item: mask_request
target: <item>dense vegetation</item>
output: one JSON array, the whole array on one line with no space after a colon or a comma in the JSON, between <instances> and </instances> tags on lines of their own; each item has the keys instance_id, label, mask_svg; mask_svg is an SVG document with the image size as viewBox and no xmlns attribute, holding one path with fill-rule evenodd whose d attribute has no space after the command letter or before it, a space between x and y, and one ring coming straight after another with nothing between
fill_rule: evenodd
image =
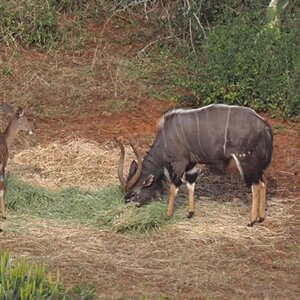
<instances>
[{"instance_id":1,"label":"dense vegetation","mask_svg":"<svg viewBox=\"0 0 300 300\"><path fill-rule=\"evenodd\" d=\"M152 52L143 51L134 64L142 65L147 57L147 68L134 68L148 71L146 78L158 76L164 86L157 96L163 98L179 100L183 105L194 106L218 102L223 102L249 106L261 111L280 112L285 118L300 115L300 34L299 30L300 12L299 2L295 0L280 0L274 9L268 8L270 0L260 1L211 1L190 0L178 1L114 1L52 0L48 1L36 0L15 1L1 1L0 8L0 43L11 46L21 45L48 50L66 47L72 37L81 35L90 23L102 24L109 19L113 20L121 16L131 19L133 24L142 17L147 19L155 32L159 31L159 37L154 44L155 48ZM160 67L149 67L149 61L160 63L167 58L167 63ZM145 80L145 74L140 74L140 81Z\"/></svg>"},{"instance_id":2,"label":"dense vegetation","mask_svg":"<svg viewBox=\"0 0 300 300\"><path fill-rule=\"evenodd\" d=\"M22 300L37 299L59 299L60 294L59 285L59 279L58 274L56 279L54 279L51 273L46 274L44 265L29 264L23 259L14 260L7 251L0 250L0 299L18 299ZM60 299L64 299L61 296Z\"/></svg>"},{"instance_id":3,"label":"dense vegetation","mask_svg":"<svg viewBox=\"0 0 300 300\"><path fill-rule=\"evenodd\" d=\"M96 298L93 292L85 290L79 286L76 286L72 289L68 291L64 290L60 283L59 274L58 272L54 277L51 272L46 272L46 268L45 265L26 262L26 259L13 257L10 252L0 249L0 299L5 300L13 300L54 299L58 300L60 299L69 300L82 299L91 300Z\"/></svg>"}]
</instances>

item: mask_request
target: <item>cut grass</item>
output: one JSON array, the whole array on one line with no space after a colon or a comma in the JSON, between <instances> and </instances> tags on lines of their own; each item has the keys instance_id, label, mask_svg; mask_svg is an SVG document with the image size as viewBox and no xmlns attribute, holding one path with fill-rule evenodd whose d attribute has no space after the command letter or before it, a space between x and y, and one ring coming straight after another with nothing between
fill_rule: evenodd
<instances>
[{"instance_id":1,"label":"cut grass","mask_svg":"<svg viewBox=\"0 0 300 300\"><path fill-rule=\"evenodd\" d=\"M149 233L166 225L174 222L180 218L180 210L177 210L175 216L170 219L166 217L165 212L166 206L165 201L154 201L148 205L140 208L133 204L125 204L122 195L117 186L110 186L99 191L85 191L74 188L63 189L58 191L52 191L33 186L20 180L14 173L7 176L7 192L8 210L17 213L24 213L76 223L88 225L102 229L125 233Z\"/></svg>"}]
</instances>

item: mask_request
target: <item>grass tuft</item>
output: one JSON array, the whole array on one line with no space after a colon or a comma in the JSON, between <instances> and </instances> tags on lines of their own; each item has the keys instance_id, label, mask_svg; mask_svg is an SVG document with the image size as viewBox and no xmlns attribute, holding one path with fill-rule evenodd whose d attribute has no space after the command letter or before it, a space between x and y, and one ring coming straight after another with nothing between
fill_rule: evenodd
<instances>
[{"instance_id":1,"label":"grass tuft","mask_svg":"<svg viewBox=\"0 0 300 300\"><path fill-rule=\"evenodd\" d=\"M23 259L13 259L8 251L0 250L0 299L19 299L23 300L36 299L64 299L60 296L59 279L59 273L53 277L51 272L45 273L45 265L29 264Z\"/></svg>"},{"instance_id":2,"label":"grass tuft","mask_svg":"<svg viewBox=\"0 0 300 300\"><path fill-rule=\"evenodd\" d=\"M113 231L118 232L127 233L125 232L140 233L150 233L154 230L158 229L169 223L176 221L179 217L177 215L171 219L168 218L165 213L166 209L165 201L155 201L150 204L141 208L136 207L134 204L128 205L120 205L110 209L106 211L102 211L99 215L98 223L104 226L111 227Z\"/></svg>"},{"instance_id":3,"label":"grass tuft","mask_svg":"<svg viewBox=\"0 0 300 300\"><path fill-rule=\"evenodd\" d=\"M166 217L165 213L166 205L165 201L155 201L146 206L139 208L132 204L125 204L121 192L117 186L110 186L99 191L85 191L74 188L63 189L58 191L53 191L33 186L20 180L14 173L7 176L7 193L8 209L16 213L23 213L62 220L64 221L88 225L99 228L124 233L149 233L177 220L179 214L170 219Z\"/></svg>"}]
</instances>

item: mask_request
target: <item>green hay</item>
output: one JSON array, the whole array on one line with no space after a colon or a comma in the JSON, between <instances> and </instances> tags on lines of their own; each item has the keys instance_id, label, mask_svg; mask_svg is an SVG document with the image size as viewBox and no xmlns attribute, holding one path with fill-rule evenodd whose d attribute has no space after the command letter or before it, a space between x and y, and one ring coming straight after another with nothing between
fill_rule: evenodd
<instances>
[{"instance_id":1,"label":"green hay","mask_svg":"<svg viewBox=\"0 0 300 300\"><path fill-rule=\"evenodd\" d=\"M110 186L99 191L85 191L74 188L63 189L58 191L53 191L33 186L20 180L16 175L10 174L7 178L7 204L9 212L34 215L51 218L58 219L62 221L90 225L102 229L125 233L149 233L175 221L178 220L183 213L177 210L175 216L170 219L166 217L165 213L166 207L166 201L154 201L148 205L139 208L132 204L125 204L121 192L117 186Z\"/></svg>"}]
</instances>

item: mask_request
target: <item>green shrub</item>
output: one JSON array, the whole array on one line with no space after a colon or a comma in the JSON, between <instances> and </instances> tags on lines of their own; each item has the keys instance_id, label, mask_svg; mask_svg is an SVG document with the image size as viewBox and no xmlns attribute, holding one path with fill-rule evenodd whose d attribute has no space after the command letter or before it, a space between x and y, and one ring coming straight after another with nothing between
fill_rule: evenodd
<instances>
[{"instance_id":1,"label":"green shrub","mask_svg":"<svg viewBox=\"0 0 300 300\"><path fill-rule=\"evenodd\" d=\"M43 265L29 264L23 259L14 259L10 256L9 252L0 250L0 299L6 300L21 299L19 300L48 299L62 299L59 287L59 278L58 273L55 280L51 273L45 273L45 268Z\"/></svg>"},{"instance_id":2,"label":"green shrub","mask_svg":"<svg viewBox=\"0 0 300 300\"><path fill-rule=\"evenodd\" d=\"M61 39L62 33L58 25L58 19L57 14L53 7L49 3L48 1L38 0L28 0L22 1L14 0L12 1L1 1L0 6L0 40L8 45L16 43L22 43L42 47L51 47L53 44Z\"/></svg>"},{"instance_id":3,"label":"green shrub","mask_svg":"<svg viewBox=\"0 0 300 300\"><path fill-rule=\"evenodd\" d=\"M234 19L231 24L214 27L209 35L208 42L204 49L207 62L205 66L206 75L203 86L202 91L206 104L220 102L249 106L261 111L280 111L285 117L300 114L300 92L299 88L300 76L300 47L299 31L295 22L291 22L288 30L282 32L265 26L263 21L258 15L248 14Z\"/></svg>"}]
</instances>

